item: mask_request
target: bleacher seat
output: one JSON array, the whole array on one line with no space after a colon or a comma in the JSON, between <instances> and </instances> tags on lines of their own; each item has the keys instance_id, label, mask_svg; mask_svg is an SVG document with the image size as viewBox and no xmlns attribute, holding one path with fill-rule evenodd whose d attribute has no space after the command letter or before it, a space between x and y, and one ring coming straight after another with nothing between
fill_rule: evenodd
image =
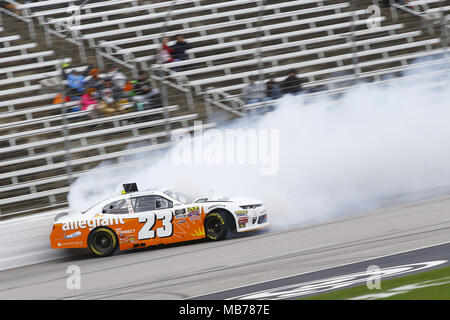
<instances>
[{"instance_id":1,"label":"bleacher seat","mask_svg":"<svg viewBox=\"0 0 450 320\"><path fill-rule=\"evenodd\" d=\"M442 63L443 41L438 33L431 33L423 27L417 17L402 12L400 21L393 21L389 8L384 9L379 28L371 29L366 25L371 14L366 8L374 1L316 0L267 1L262 9L255 0L180 0L176 1L100 0L85 4L79 11L79 27L75 26L69 36L96 51L98 60L108 59L127 68L134 74L139 69L149 69L156 73L162 70L168 75L151 79L159 85L163 83L178 94L194 93L196 109L187 111L181 103L170 104L167 108L122 114L98 119L87 119L87 111L79 111L62 116L60 104L51 104L58 91L44 92L41 83L44 79L61 76L61 61L56 48L43 48L43 37L50 28L59 29L72 14L71 9L82 2L74 0L44 0L17 5L23 16L44 28L39 39L29 42L22 35L4 32L8 25L0 28L0 213L28 212L66 205L69 179L65 169L69 162L73 168L72 179L95 170L102 170L96 166L101 163L106 167L120 167L142 163L135 155L151 155L170 146L168 139L173 129L182 128L187 132L193 131L192 121L207 118L202 109L210 102L240 117L246 111L275 104L270 102L245 105L240 98L242 88L247 84L249 76L257 74L280 81L284 79L288 70L296 68L302 80L306 98L327 95L335 98L363 80L370 85L395 83L394 75L403 74L427 66L437 66ZM172 37L181 33L192 46L188 60L161 65L155 63L155 55L160 48L162 36ZM450 0L409 1L408 6L420 10L427 4L429 13L450 12ZM215 96L236 102L240 109L230 108ZM79 61L76 51L69 51L66 62ZM65 157L68 144L73 158L68 161ZM64 103L67 108L77 105L76 101ZM411 80L420 79L418 75L405 77ZM63 134L64 127L70 132L66 139ZM85 65L70 66L82 70ZM414 64L417 59L428 59Z\"/></svg>"}]
</instances>

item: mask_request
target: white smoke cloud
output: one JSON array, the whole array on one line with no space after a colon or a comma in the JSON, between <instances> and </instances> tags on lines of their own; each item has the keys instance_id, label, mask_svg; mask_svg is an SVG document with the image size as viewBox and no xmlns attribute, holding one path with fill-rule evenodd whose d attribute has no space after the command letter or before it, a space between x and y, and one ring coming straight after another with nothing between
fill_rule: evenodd
<instances>
[{"instance_id":1,"label":"white smoke cloud","mask_svg":"<svg viewBox=\"0 0 450 320\"><path fill-rule=\"evenodd\" d=\"M179 190L194 196L201 196L213 190L217 196L248 196L263 200L269 211L272 223L276 228L328 220L357 208L375 208L383 198L450 185L450 89L448 85L437 92L430 89L427 81L414 81L386 87L357 87L345 95L338 103L324 98L314 104L306 104L301 96L288 96L282 99L276 110L258 119L244 118L222 127L227 128L279 129L279 172L274 175L261 175L258 165L188 165L174 164L170 152L144 165L87 174L79 178L71 187L69 195L70 208L75 211L84 209L89 205L111 196L119 194L123 183L136 182L141 190L155 187ZM439 80L450 84L448 73Z\"/></svg>"}]
</instances>

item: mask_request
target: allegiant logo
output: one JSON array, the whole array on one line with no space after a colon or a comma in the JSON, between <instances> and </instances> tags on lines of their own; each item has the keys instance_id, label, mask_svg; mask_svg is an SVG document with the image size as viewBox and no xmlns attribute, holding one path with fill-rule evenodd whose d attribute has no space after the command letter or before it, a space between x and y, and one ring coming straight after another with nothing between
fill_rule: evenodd
<instances>
[{"instance_id":1,"label":"allegiant logo","mask_svg":"<svg viewBox=\"0 0 450 320\"><path fill-rule=\"evenodd\" d=\"M63 224L62 229L64 231L68 231L78 229L90 228L88 229L91 230L96 227L99 226L105 226L112 225L125 224L124 218L120 217L103 217L105 218L96 219L92 219L80 221L71 221Z\"/></svg>"}]
</instances>

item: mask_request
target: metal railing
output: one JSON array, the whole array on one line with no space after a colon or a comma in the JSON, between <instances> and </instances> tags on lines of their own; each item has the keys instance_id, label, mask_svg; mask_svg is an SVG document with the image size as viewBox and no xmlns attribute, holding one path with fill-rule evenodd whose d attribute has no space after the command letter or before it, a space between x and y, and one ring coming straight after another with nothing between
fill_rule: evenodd
<instances>
[{"instance_id":1,"label":"metal railing","mask_svg":"<svg viewBox=\"0 0 450 320\"><path fill-rule=\"evenodd\" d=\"M51 28L52 24L44 21L46 20L40 20L43 21L39 24L43 26L45 32L47 45L48 47L52 46L51 34L58 37L78 47L80 59L82 63L87 63L86 50L83 42L78 36L76 31L74 31L66 24L59 22L53 24L54 29ZM71 37L68 36L69 33Z\"/></svg>"},{"instance_id":2,"label":"metal railing","mask_svg":"<svg viewBox=\"0 0 450 320\"><path fill-rule=\"evenodd\" d=\"M395 2L395 0L390 0L390 6L392 18L397 21L398 17L397 10L398 9L403 11L421 18L423 23L425 27L427 27L430 34L434 34L433 25L440 24L442 23L441 19L444 13L438 12L430 12L429 7L425 1L416 7L422 7L423 10L418 10L408 7L408 5L402 5Z\"/></svg>"},{"instance_id":3,"label":"metal railing","mask_svg":"<svg viewBox=\"0 0 450 320\"><path fill-rule=\"evenodd\" d=\"M445 61L448 61L448 45L449 39L450 19L450 15L445 15L443 5L443 1L439 1L439 10L436 12L430 12L431 10L426 2L422 2L416 7L422 8L422 11L409 8L408 5L402 5L397 3L396 4L394 0L390 0L391 14L392 12L393 19L398 19L396 10L398 9L418 17L420 17L423 24L423 27L427 27L429 34L434 34L434 26L440 26L440 35L444 52L444 57ZM448 62L446 62L446 69L449 70Z\"/></svg>"},{"instance_id":4,"label":"metal railing","mask_svg":"<svg viewBox=\"0 0 450 320\"><path fill-rule=\"evenodd\" d=\"M3 19L2 15L5 14L27 23L29 34L30 39L34 39L36 38L36 34L33 19L30 17L28 17L27 12L23 9L22 12L23 16L20 15L16 13L5 8L0 8L0 25L3 25ZM12 0L4 0L4 2L6 2L14 6L14 7L18 7L20 4Z\"/></svg>"},{"instance_id":5,"label":"metal railing","mask_svg":"<svg viewBox=\"0 0 450 320\"><path fill-rule=\"evenodd\" d=\"M243 116L246 114L245 103L243 100L236 96L234 96L225 92L219 91L211 91L215 87L210 87L203 93L203 97L205 105L206 113L210 118L213 114L211 106L214 105L222 109L232 113L238 116Z\"/></svg>"},{"instance_id":6,"label":"metal railing","mask_svg":"<svg viewBox=\"0 0 450 320\"><path fill-rule=\"evenodd\" d=\"M123 48L118 47L120 46L106 44L103 42L101 42L94 47L96 54L99 68L103 69L105 64L102 58L105 58L123 66L131 70L132 74L136 77L138 72L138 68L135 59L134 55L131 53L126 53L122 55L123 59L118 58L121 56L117 53Z\"/></svg>"}]
</instances>

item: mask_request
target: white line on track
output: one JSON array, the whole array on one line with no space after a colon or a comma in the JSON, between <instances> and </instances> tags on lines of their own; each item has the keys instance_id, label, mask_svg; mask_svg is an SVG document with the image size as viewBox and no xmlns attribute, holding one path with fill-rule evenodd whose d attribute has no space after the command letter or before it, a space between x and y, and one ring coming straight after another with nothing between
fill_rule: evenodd
<instances>
[{"instance_id":1,"label":"white line on track","mask_svg":"<svg viewBox=\"0 0 450 320\"><path fill-rule=\"evenodd\" d=\"M450 243L450 241L445 242L439 243L422 247L402 251L391 254L377 256L365 259L359 261L355 261L348 263L338 265L331 267L322 268L311 271L295 274L290 275L277 278L270 279L245 285L235 287L217 291L212 292L190 297L185 299L194 299L198 297L206 296L223 292L242 288L260 284L268 282L275 281L288 278L312 273L325 270L341 267L349 265L382 258L400 254L414 251ZM272 289L277 289L276 287ZM277 256L279 255L274 255ZM231 299L233 298L228 298Z\"/></svg>"}]
</instances>

